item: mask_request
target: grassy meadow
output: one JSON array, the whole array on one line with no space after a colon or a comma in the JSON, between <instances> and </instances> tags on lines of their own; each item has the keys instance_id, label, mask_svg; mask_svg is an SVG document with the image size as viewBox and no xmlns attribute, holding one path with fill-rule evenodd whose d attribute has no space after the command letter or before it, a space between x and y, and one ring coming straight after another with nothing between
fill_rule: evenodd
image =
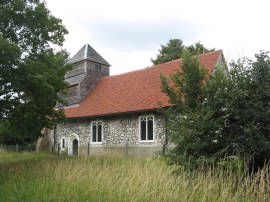
<instances>
[{"instance_id":1,"label":"grassy meadow","mask_svg":"<svg viewBox=\"0 0 270 202\"><path fill-rule=\"evenodd\" d=\"M238 176L229 171L191 171L179 170L178 175L173 174L177 167L166 164L163 158L151 158L147 159L111 157L69 157L63 156L58 159L57 156L39 153L13 153L0 151L0 201L102 201L156 201L231 201L270 201L270 192L269 174L267 169L263 170L252 177L248 177Z\"/></svg>"}]
</instances>

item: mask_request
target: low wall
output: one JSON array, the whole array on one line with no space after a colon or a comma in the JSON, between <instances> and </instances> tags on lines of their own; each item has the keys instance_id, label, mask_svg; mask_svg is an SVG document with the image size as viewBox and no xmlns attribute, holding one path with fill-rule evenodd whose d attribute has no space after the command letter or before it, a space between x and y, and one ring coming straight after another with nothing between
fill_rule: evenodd
<instances>
[{"instance_id":1,"label":"low wall","mask_svg":"<svg viewBox=\"0 0 270 202\"><path fill-rule=\"evenodd\" d=\"M128 145L118 146L105 146L99 147L93 146L88 147L87 145L81 145L79 148L79 155L86 156L86 155L95 156L108 155L117 156L121 156L140 157L145 157L154 156L160 153L162 153L162 146L153 146L149 147L145 146L132 146Z\"/></svg>"}]
</instances>

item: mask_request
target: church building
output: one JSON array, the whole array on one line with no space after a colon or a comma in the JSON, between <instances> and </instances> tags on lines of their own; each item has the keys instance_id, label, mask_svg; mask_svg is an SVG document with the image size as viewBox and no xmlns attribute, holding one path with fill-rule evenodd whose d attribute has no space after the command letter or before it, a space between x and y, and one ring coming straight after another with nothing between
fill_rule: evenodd
<instances>
[{"instance_id":1,"label":"church building","mask_svg":"<svg viewBox=\"0 0 270 202\"><path fill-rule=\"evenodd\" d=\"M168 96L161 91L161 86L160 75L168 76L181 69L182 59L173 60L169 62L117 75L110 76L110 64L97 52L90 45L86 44L68 61L74 64L74 68L66 74L65 79L69 85L66 97L68 105L64 109L67 121L58 125L54 130L49 130L48 134L50 147L58 145L61 152L70 155L108 155L151 156L156 154L171 146L166 135L166 119L156 110L162 107L168 107L172 105L168 102ZM221 50L205 53L198 56L200 64L206 68L208 73L212 74L216 67L226 66L223 54Z\"/></svg>"}]
</instances>

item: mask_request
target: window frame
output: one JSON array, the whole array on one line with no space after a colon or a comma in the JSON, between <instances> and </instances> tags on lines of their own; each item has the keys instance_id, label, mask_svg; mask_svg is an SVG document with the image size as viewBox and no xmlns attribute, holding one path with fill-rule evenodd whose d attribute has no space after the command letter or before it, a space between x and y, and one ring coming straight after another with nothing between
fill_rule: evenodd
<instances>
[{"instance_id":1,"label":"window frame","mask_svg":"<svg viewBox=\"0 0 270 202\"><path fill-rule=\"evenodd\" d=\"M64 150L68 147L67 139L63 137L61 138L60 147L63 151ZM63 145L63 140L64 142L64 148Z\"/></svg>"},{"instance_id":2,"label":"window frame","mask_svg":"<svg viewBox=\"0 0 270 202\"><path fill-rule=\"evenodd\" d=\"M102 68L102 65L100 64L95 63L95 71L100 72Z\"/></svg>"},{"instance_id":3,"label":"window frame","mask_svg":"<svg viewBox=\"0 0 270 202\"><path fill-rule=\"evenodd\" d=\"M91 135L90 137L91 141L89 141L93 144L102 144L103 142L103 127L104 123L101 121L92 121L91 124ZM101 141L98 141L98 133L99 133L98 129L99 127L97 126L101 126ZM93 135L94 130L93 132L93 126L96 126L96 135L95 133L96 137L96 141L93 141L94 133Z\"/></svg>"},{"instance_id":4,"label":"window frame","mask_svg":"<svg viewBox=\"0 0 270 202\"><path fill-rule=\"evenodd\" d=\"M155 120L154 115L146 115L144 116L139 116L139 142L154 142L155 140ZM146 140L142 140L141 127L141 122L144 117L146 120ZM152 118L152 124L153 124L152 128L153 126L152 131L153 139L149 139L151 140L147 139L149 138L148 129L148 119L151 118Z\"/></svg>"}]
</instances>

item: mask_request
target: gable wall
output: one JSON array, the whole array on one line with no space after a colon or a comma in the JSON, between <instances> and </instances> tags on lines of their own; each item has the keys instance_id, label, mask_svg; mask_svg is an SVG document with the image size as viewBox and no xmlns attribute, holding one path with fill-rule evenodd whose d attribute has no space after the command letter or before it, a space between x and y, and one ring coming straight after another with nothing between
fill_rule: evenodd
<instances>
[{"instance_id":1,"label":"gable wall","mask_svg":"<svg viewBox=\"0 0 270 202\"><path fill-rule=\"evenodd\" d=\"M228 67L224 58L223 55L220 55L220 56L217 61L215 68L212 73L212 75L215 75L215 72L220 69L222 69L225 75L228 75L229 73Z\"/></svg>"},{"instance_id":2,"label":"gable wall","mask_svg":"<svg viewBox=\"0 0 270 202\"><path fill-rule=\"evenodd\" d=\"M139 135L139 117L145 115L153 115L153 113L146 113L142 114L132 114L128 115L116 116L109 118L90 119L78 120L69 121L68 123L64 123L57 126L57 139L60 144L63 138L70 144L74 135L77 135L79 139L79 155L88 155L88 143L90 143L90 155L117 155L124 156L128 154L130 156L152 156L157 152L161 152L165 141L165 120L162 116L158 115L154 115L154 133L155 137L154 141L150 142L140 142ZM103 121L103 139L102 144L95 143L91 143L91 121ZM50 138L51 146L53 146L53 137L54 131L50 131ZM70 154L69 148L66 148L61 151Z\"/></svg>"}]
</instances>

